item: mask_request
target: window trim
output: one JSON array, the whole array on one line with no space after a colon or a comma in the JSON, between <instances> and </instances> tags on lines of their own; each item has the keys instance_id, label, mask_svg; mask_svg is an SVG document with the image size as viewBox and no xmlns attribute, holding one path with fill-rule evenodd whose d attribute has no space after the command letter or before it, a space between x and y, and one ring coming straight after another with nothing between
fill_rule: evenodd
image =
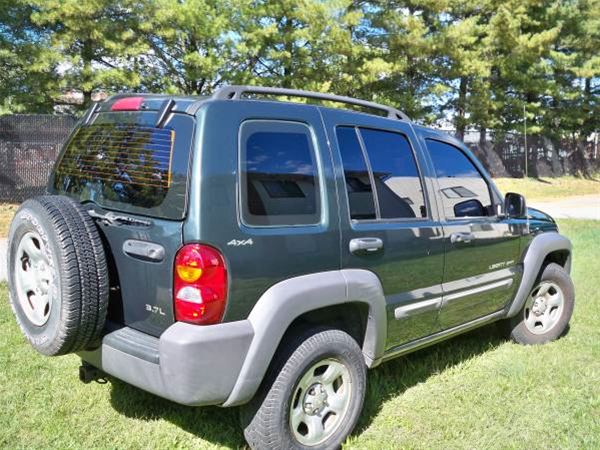
<instances>
[{"instance_id":1,"label":"window trim","mask_svg":"<svg viewBox=\"0 0 600 450\"><path fill-rule=\"evenodd\" d=\"M344 189L348 214L347 215L351 224L366 224L420 222L432 220L430 203L417 153L413 144L408 134L402 131L374 127L372 126L363 126L355 124L346 125L342 124L335 124L335 136L341 163L342 175L344 179ZM381 218L379 200L370 159L361 133L360 129L365 129L382 132L392 133L400 135L406 139L413 156L423 196L424 204L426 208L426 216L422 217L406 218ZM376 219L353 219L351 216L349 198L346 186L345 173L344 165L341 153L341 148L337 133L337 128L351 128L355 130L361 150L369 175L369 179L371 183L376 216Z\"/></svg>"},{"instance_id":2,"label":"window trim","mask_svg":"<svg viewBox=\"0 0 600 450\"><path fill-rule=\"evenodd\" d=\"M444 206L444 198L442 197L435 165L427 145L427 141L435 141L452 147L464 155L478 173L487 186L488 193L490 197L491 207L494 212L494 215L488 216L475 216L453 217L447 217L445 213L445 207L441 207L440 216L441 218L443 215L444 220L454 222L464 220L487 220L500 218L497 211L497 205L495 201L495 197L491 185L490 180L482 173L475 160L468 155L465 151L458 146L448 141L441 138L431 137L424 137L425 144L425 148L427 152L427 156L430 160L433 171L433 176L435 179L437 187L435 195L440 199Z\"/></svg>"},{"instance_id":3,"label":"window trim","mask_svg":"<svg viewBox=\"0 0 600 450\"><path fill-rule=\"evenodd\" d=\"M236 190L237 202L237 210L238 222L244 227L251 229L274 229L297 228L313 228L322 226L325 219L326 201L325 190L325 182L322 163L316 137L313 129L310 124L299 120L271 119L251 119L242 120L238 128L237 173L236 177L238 186ZM248 223L247 219L245 216L244 200L245 178L243 172L243 161L244 149L242 140L243 128L247 123L258 123L267 124L283 124L298 125L304 127L308 132L310 147L310 151L314 159L316 168L315 180L318 182L318 189L315 189L315 197L317 201L316 221L312 223L296 224L272 224L264 225Z\"/></svg>"}]
</instances>

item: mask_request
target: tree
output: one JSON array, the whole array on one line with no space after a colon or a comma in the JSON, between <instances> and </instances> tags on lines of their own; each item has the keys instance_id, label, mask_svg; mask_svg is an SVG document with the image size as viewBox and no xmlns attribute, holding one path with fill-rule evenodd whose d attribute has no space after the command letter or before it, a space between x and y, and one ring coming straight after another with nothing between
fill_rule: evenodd
<instances>
[{"instance_id":1,"label":"tree","mask_svg":"<svg viewBox=\"0 0 600 450\"><path fill-rule=\"evenodd\" d=\"M147 51L147 46L133 31L140 15L139 2L132 0L32 0L33 10L31 18L34 23L49 32L49 44L40 51L44 59L61 62L57 69L61 91L77 91L83 93L83 108L87 108L91 102L93 92L100 90L113 92L140 87L143 77L133 64L133 59ZM55 102L60 103L62 99L55 97Z\"/></svg>"},{"instance_id":2,"label":"tree","mask_svg":"<svg viewBox=\"0 0 600 450\"><path fill-rule=\"evenodd\" d=\"M571 157L576 171L585 176L591 176L591 169L585 155L586 139L600 130L600 53L597 46L600 41L600 0L576 0L557 4L552 12L562 24L560 38L552 47L552 59L553 67L552 88L549 95L550 103L545 123L546 132L555 139L566 138L572 143Z\"/></svg>"},{"instance_id":3,"label":"tree","mask_svg":"<svg viewBox=\"0 0 600 450\"><path fill-rule=\"evenodd\" d=\"M244 17L250 9L250 0L190 0L186 1L174 0L146 0L143 5L136 29L140 38L149 46L148 52L137 59L137 65L144 75L142 82L144 89L160 92L201 95L209 94L216 87L235 78L238 73L242 73L251 69L253 61L248 58L240 40Z\"/></svg>"},{"instance_id":4,"label":"tree","mask_svg":"<svg viewBox=\"0 0 600 450\"><path fill-rule=\"evenodd\" d=\"M436 110L438 97L447 92L447 88L441 84L436 76L436 45L439 38L440 16L446 5L435 0L394 1L376 3L367 8L371 24L369 43L380 52L382 60L387 64L376 85L381 100L397 105L414 119L430 123L440 116Z\"/></svg>"},{"instance_id":5,"label":"tree","mask_svg":"<svg viewBox=\"0 0 600 450\"><path fill-rule=\"evenodd\" d=\"M442 116L452 115L457 139L464 139L465 130L474 123L474 119L481 116L481 100L483 81L489 78L491 67L490 49L486 41L488 22L494 10L495 3L487 1L459 0L450 0L446 9L441 14L440 23L441 27L438 40L436 62L438 67L436 75L440 81L447 89L447 101L442 100L441 111Z\"/></svg>"},{"instance_id":6,"label":"tree","mask_svg":"<svg viewBox=\"0 0 600 450\"><path fill-rule=\"evenodd\" d=\"M257 0L254 4L242 33L241 45L251 61L252 71L239 74L238 81L291 88L309 89L346 95L358 95L358 91L365 93L365 87L374 81L381 62L373 52L366 46L362 36L364 16L359 3L349 0L337 0L326 2L315 0L292 1L286 0L275 2L264 0Z\"/></svg>"},{"instance_id":7,"label":"tree","mask_svg":"<svg viewBox=\"0 0 600 450\"><path fill-rule=\"evenodd\" d=\"M48 112L52 110L53 102L51 93L56 91L56 78L54 72L58 64L58 60L47 55L43 50L48 44L49 36L45 29L39 27L31 21L31 15L34 10L32 6L21 0L0 0L0 112Z\"/></svg>"}]
</instances>

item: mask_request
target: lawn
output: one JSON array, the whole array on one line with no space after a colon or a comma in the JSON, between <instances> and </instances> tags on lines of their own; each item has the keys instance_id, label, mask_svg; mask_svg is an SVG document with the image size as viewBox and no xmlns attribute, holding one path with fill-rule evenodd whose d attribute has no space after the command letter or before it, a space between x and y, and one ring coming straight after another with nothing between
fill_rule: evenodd
<instances>
[{"instance_id":1,"label":"lawn","mask_svg":"<svg viewBox=\"0 0 600 450\"><path fill-rule=\"evenodd\" d=\"M600 194L600 175L594 179L587 179L570 176L562 176L564 177L539 179L533 178L496 178L494 181L503 194L507 192L516 192L525 196L527 200L552 200L570 196Z\"/></svg>"},{"instance_id":2,"label":"lawn","mask_svg":"<svg viewBox=\"0 0 600 450\"><path fill-rule=\"evenodd\" d=\"M506 341L497 327L491 326L385 364L370 372L368 395L361 423L344 447L353 449L440 448L600 448L600 296L597 289L600 279L597 249L600 243L600 223L589 221L560 221L561 230L573 239L575 255L573 274L577 290L576 308L569 334L557 342L537 347L522 347ZM0 446L12 448L188 448L243 447L244 442L237 424L237 411L215 407L192 409L165 401L115 380L106 385L83 385L77 379L78 358L74 356L51 358L39 356L24 342L10 312L5 285L0 285L0 429Z\"/></svg>"},{"instance_id":3,"label":"lawn","mask_svg":"<svg viewBox=\"0 0 600 450\"><path fill-rule=\"evenodd\" d=\"M10 223L18 207L18 205L6 203L0 203L0 238L7 237Z\"/></svg>"}]
</instances>

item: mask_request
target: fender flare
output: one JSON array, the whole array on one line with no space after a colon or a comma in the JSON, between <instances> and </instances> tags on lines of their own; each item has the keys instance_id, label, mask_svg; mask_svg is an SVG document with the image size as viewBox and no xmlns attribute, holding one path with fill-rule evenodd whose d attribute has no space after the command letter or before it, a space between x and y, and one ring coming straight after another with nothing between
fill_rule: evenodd
<instances>
[{"instance_id":1,"label":"fender flare","mask_svg":"<svg viewBox=\"0 0 600 450\"><path fill-rule=\"evenodd\" d=\"M545 258L551 253L557 251L568 251L568 257L564 268L570 273L571 263L572 245L569 239L562 235L556 232L547 232L538 235L533 239L525 251L525 255L523 259L523 274L520 285L513 301L510 305L507 312L506 317L514 317L522 308L529 294L533 288L540 271Z\"/></svg>"},{"instance_id":2,"label":"fender flare","mask_svg":"<svg viewBox=\"0 0 600 450\"><path fill-rule=\"evenodd\" d=\"M278 283L267 290L260 298L250 313L248 319L254 331L254 336L248 350L234 387L223 406L235 406L249 401L257 391L285 332L293 321L304 313L324 307L353 302L359 302L368 304L368 317L362 350L366 365L372 368L384 353L387 334L387 322L385 296L379 279L373 272L357 269L346 269L312 274L291 278Z\"/></svg>"}]
</instances>

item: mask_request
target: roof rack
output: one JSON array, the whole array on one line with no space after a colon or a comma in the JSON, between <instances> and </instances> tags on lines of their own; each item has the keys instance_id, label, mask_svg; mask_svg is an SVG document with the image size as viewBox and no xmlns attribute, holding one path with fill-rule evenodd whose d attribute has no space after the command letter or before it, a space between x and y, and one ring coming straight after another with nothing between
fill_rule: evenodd
<instances>
[{"instance_id":1,"label":"roof rack","mask_svg":"<svg viewBox=\"0 0 600 450\"><path fill-rule=\"evenodd\" d=\"M388 118L410 121L410 118L403 112L399 110L385 105L344 96L293 89L268 87L231 85L222 87L215 91L211 98L223 100L230 99L241 99L243 94L258 94L299 97L331 101L364 107L382 111L386 113Z\"/></svg>"}]
</instances>

